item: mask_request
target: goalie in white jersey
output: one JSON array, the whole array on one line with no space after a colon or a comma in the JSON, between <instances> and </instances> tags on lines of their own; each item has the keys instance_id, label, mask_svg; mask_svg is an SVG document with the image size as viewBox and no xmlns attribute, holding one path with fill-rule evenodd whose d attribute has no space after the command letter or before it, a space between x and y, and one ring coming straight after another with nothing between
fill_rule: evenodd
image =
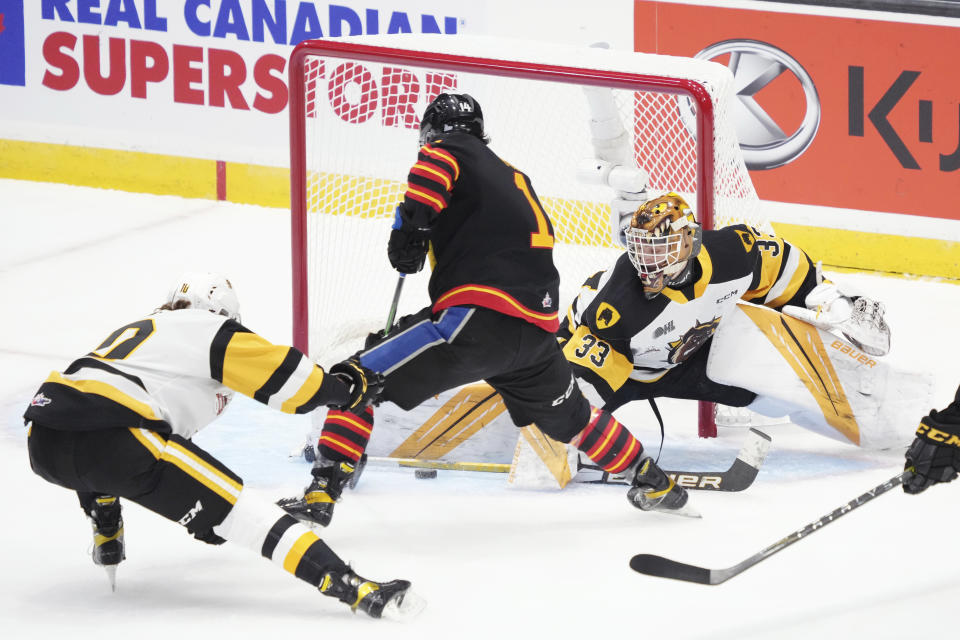
<instances>
[{"instance_id":1,"label":"goalie in white jersey","mask_svg":"<svg viewBox=\"0 0 960 640\"><path fill-rule=\"evenodd\" d=\"M152 314L117 328L100 345L59 372L52 372L35 395L24 416L30 431L28 446L32 469L47 481L75 490L94 528L93 562L106 568L114 587L116 566L125 558L120 498L127 498L181 525L201 541L217 545L227 540L252 549L327 594L374 617L408 614L420 606L407 581L376 582L359 577L318 536L275 505L251 494L237 475L189 439L223 412L235 391L287 413L306 413L319 407L358 408L376 400L382 384L380 377L351 360L336 364L327 373L293 347L275 345L240 325L238 300L229 280L214 274L187 274L176 282L163 306Z\"/></svg>"},{"instance_id":2,"label":"goalie in white jersey","mask_svg":"<svg viewBox=\"0 0 960 640\"><path fill-rule=\"evenodd\" d=\"M747 301L789 314L819 329L838 331L869 356L886 355L891 339L881 304L861 296L847 296L832 283L823 280L817 267L802 250L779 237L761 233L743 224L715 230L702 230L684 199L674 192L642 203L635 211L624 215L616 230L627 249L611 268L593 275L584 282L558 333L566 356L579 377L591 383L606 402L604 408L611 411L632 400L666 397L701 400L739 407L753 404L759 394L744 385L722 384L708 374L708 358L715 341L712 336L723 318L737 310L738 301ZM743 352L725 357L727 369L738 368L752 346L740 344Z\"/></svg>"}]
</instances>

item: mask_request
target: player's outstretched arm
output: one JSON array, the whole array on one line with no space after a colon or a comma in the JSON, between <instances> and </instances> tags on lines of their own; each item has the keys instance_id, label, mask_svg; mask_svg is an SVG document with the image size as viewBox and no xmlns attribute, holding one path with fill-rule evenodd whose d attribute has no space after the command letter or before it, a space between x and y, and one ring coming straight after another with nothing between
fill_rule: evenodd
<instances>
[{"instance_id":1,"label":"player's outstretched arm","mask_svg":"<svg viewBox=\"0 0 960 640\"><path fill-rule=\"evenodd\" d=\"M824 281L809 292L804 299L805 307L790 305L782 307L783 313L796 317L824 330L838 330L859 348L870 355L879 356L886 355L890 349L890 330L885 320L885 309L882 303L863 296L855 295L848 295L832 282Z\"/></svg>"},{"instance_id":2,"label":"player's outstretched arm","mask_svg":"<svg viewBox=\"0 0 960 640\"><path fill-rule=\"evenodd\" d=\"M820 263L815 265L810 257L801 249L778 237L760 233L744 224L728 228L739 235L749 256L753 257L754 278L745 299L779 310L824 330L838 332L864 352L874 356L884 356L890 351L890 330L885 320L885 309L882 303L850 291L822 277Z\"/></svg>"},{"instance_id":3,"label":"player's outstretched arm","mask_svg":"<svg viewBox=\"0 0 960 640\"><path fill-rule=\"evenodd\" d=\"M349 360L333 366L330 371L325 371L294 347L274 344L232 320L226 320L212 341L209 358L211 377L229 388L285 413L305 414L323 406L340 409L350 408L371 402L383 387L378 375Z\"/></svg>"},{"instance_id":4,"label":"player's outstretched arm","mask_svg":"<svg viewBox=\"0 0 960 640\"><path fill-rule=\"evenodd\" d=\"M933 411L927 416L921 419L915 438L906 453L905 470L914 473L904 479L903 488L906 493L917 494L937 483L949 482L957 478L960 467L960 387L954 400L944 411Z\"/></svg>"}]
</instances>

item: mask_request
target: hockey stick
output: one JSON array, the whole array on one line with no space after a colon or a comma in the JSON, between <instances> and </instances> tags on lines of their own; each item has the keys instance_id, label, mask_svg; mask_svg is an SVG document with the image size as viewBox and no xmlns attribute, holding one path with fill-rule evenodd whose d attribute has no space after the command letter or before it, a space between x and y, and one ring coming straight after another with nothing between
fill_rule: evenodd
<instances>
[{"instance_id":1,"label":"hockey stick","mask_svg":"<svg viewBox=\"0 0 960 640\"><path fill-rule=\"evenodd\" d=\"M435 460L424 460L412 458L398 458L371 456L366 459L368 464L376 466L395 466L413 468L467 471L501 473L509 473L511 465L506 463L472 462L451 462Z\"/></svg>"},{"instance_id":2,"label":"hockey stick","mask_svg":"<svg viewBox=\"0 0 960 640\"><path fill-rule=\"evenodd\" d=\"M667 471L677 483L689 489L730 491L743 491L753 483L766 457L771 441L770 437L756 429L751 428L748 437L730 468L721 472L683 471ZM499 473L509 473L512 464L484 462L452 462L406 458L379 457L370 456L367 463L378 466L394 466L430 469L472 471ZM584 481L587 483L630 484L625 478L604 473L605 480ZM603 471L599 467L578 463L578 470L588 469Z\"/></svg>"},{"instance_id":3,"label":"hockey stick","mask_svg":"<svg viewBox=\"0 0 960 640\"><path fill-rule=\"evenodd\" d=\"M720 584L744 571L873 499L902 484L910 472L904 472L886 481L815 521L781 539L750 557L731 567L720 569L709 569L675 561L658 555L646 554L635 555L630 561L630 567L636 571L648 575L710 585Z\"/></svg>"},{"instance_id":4,"label":"hockey stick","mask_svg":"<svg viewBox=\"0 0 960 640\"><path fill-rule=\"evenodd\" d=\"M710 472L684 471L665 471L678 484L688 489L734 492L743 491L751 485L757 476L769 450L771 439L768 435L754 428L750 428L746 439L733 463L726 471ZM586 482L597 484L630 484L628 479L603 472L601 479ZM578 471L584 469L604 471L596 466L578 462Z\"/></svg>"},{"instance_id":5,"label":"hockey stick","mask_svg":"<svg viewBox=\"0 0 960 640\"><path fill-rule=\"evenodd\" d=\"M389 333L395 318L402 289L405 279L406 274L400 272L395 289L384 332L384 337Z\"/></svg>"}]
</instances>

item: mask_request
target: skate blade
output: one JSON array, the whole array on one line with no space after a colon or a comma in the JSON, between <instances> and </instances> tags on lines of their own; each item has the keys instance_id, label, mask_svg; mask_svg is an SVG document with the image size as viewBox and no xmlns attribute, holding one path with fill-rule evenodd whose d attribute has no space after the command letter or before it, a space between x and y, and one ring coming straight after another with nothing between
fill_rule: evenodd
<instances>
[{"instance_id":1,"label":"skate blade","mask_svg":"<svg viewBox=\"0 0 960 640\"><path fill-rule=\"evenodd\" d=\"M642 511L649 512L655 512L686 517L693 518L703 518L697 509L692 507L689 500L679 508L670 508L651 503L643 499L642 496L632 496L628 493L628 499L631 504Z\"/></svg>"},{"instance_id":2,"label":"skate blade","mask_svg":"<svg viewBox=\"0 0 960 640\"><path fill-rule=\"evenodd\" d=\"M107 575L108 580L110 584L112 592L116 592L116 588L117 586L116 581L117 565L104 565L103 567Z\"/></svg>"},{"instance_id":3,"label":"skate blade","mask_svg":"<svg viewBox=\"0 0 960 640\"><path fill-rule=\"evenodd\" d=\"M383 618L401 622L407 621L419 615L426 606L426 600L421 597L410 589L407 589L404 593L399 596L394 598L384 606L381 616Z\"/></svg>"},{"instance_id":4,"label":"skate blade","mask_svg":"<svg viewBox=\"0 0 960 640\"><path fill-rule=\"evenodd\" d=\"M678 509L658 508L651 509L654 511L661 513L686 517L691 518L703 518L699 511L690 506L689 500L684 506Z\"/></svg>"}]
</instances>

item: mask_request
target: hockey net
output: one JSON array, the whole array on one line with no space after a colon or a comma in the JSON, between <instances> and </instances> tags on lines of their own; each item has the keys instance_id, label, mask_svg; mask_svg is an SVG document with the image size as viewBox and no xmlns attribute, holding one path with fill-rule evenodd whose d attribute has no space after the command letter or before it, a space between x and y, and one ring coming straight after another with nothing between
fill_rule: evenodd
<instances>
[{"instance_id":1,"label":"hockey net","mask_svg":"<svg viewBox=\"0 0 960 640\"><path fill-rule=\"evenodd\" d=\"M398 277L387 261L385 249L395 207L403 198L407 172L417 156L419 119L426 105L440 92L471 93L481 104L493 151L528 175L555 227L555 261L561 276L561 317L586 277L611 265L621 251L611 237L609 204L615 192L607 183L582 178L584 162L598 158L597 121L615 115L627 136L625 162L648 172L648 190L655 194L672 190L685 196L706 228L744 222L766 229L731 123L732 76L724 66L695 59L460 36L407 36L369 40L307 41L295 48L290 65L290 91L294 344L326 366L362 348L366 334L384 328ZM425 274L407 277L397 316L427 306ZM700 406L700 435L715 435L712 405Z\"/></svg>"}]
</instances>

